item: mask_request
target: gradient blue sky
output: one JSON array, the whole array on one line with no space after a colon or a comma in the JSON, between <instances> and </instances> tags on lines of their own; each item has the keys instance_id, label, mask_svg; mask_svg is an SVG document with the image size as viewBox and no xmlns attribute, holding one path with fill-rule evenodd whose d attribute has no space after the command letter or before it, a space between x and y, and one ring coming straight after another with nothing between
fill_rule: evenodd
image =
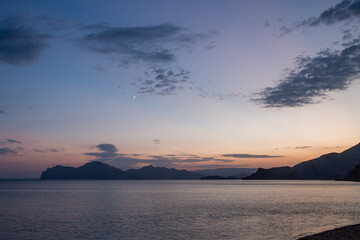
<instances>
[{"instance_id":1,"label":"gradient blue sky","mask_svg":"<svg viewBox=\"0 0 360 240\"><path fill-rule=\"evenodd\" d=\"M0 178L20 178L39 177L42 169L59 164L77 166L96 159L125 169L150 165L192 169L223 167L266 167L292 165L328 152L339 152L359 142L360 124L360 37L359 32L360 0L276 1L40 1L4 1L0 2Z\"/></svg>"}]
</instances>

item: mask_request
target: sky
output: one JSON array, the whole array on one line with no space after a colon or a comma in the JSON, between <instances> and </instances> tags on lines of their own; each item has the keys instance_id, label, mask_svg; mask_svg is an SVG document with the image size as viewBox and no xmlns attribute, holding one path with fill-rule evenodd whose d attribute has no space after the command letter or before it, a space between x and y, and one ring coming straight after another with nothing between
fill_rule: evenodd
<instances>
[{"instance_id":1,"label":"sky","mask_svg":"<svg viewBox=\"0 0 360 240\"><path fill-rule=\"evenodd\" d=\"M190 170L226 167L242 167L246 168L288 166L331 152L340 152L360 142L360 30L360 0L305 0L301 1L269 0L236 1L226 0L163 0L100 1L88 0L35 1L1 0L0 5L0 178L39 178L42 170L57 165L77 166L96 160L124 169L135 168L150 165Z\"/></svg>"}]
</instances>

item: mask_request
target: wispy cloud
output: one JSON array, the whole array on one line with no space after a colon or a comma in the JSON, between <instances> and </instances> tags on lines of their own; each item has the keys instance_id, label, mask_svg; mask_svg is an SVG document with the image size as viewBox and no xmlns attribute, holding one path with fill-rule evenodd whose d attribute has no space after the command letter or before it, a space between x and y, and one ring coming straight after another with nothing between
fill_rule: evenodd
<instances>
[{"instance_id":1,"label":"wispy cloud","mask_svg":"<svg viewBox=\"0 0 360 240\"><path fill-rule=\"evenodd\" d=\"M283 157L285 156L280 156L266 155L262 155L246 154L223 154L222 156L226 157L241 158L278 158Z\"/></svg>"},{"instance_id":2,"label":"wispy cloud","mask_svg":"<svg viewBox=\"0 0 360 240\"><path fill-rule=\"evenodd\" d=\"M51 36L45 33L39 32L39 30L34 28L30 27L23 17L19 16L13 16L0 21L0 63L4 64L15 65L23 65L30 64L37 60L43 52L47 46L47 41Z\"/></svg>"},{"instance_id":3,"label":"wispy cloud","mask_svg":"<svg viewBox=\"0 0 360 240\"><path fill-rule=\"evenodd\" d=\"M204 157L191 154L192 155L184 155L182 154L178 155L174 154L158 155L131 154L118 153L117 147L112 144L100 144L96 146L99 151L97 152L92 152L84 153L84 155L95 157L93 160L105 162L124 168L134 167L139 164L152 164L157 166L168 167L189 167L190 165L195 166L195 165L200 167L204 164L207 165L211 164L215 166L217 164L223 165L226 163L230 163L234 161L230 159L225 159L217 157Z\"/></svg>"},{"instance_id":4,"label":"wispy cloud","mask_svg":"<svg viewBox=\"0 0 360 240\"><path fill-rule=\"evenodd\" d=\"M9 143L15 143L19 144L23 142L17 140L11 139L7 139L5 140Z\"/></svg>"},{"instance_id":5,"label":"wispy cloud","mask_svg":"<svg viewBox=\"0 0 360 240\"><path fill-rule=\"evenodd\" d=\"M141 62L156 63L166 63L174 61L176 58L176 51L180 48L186 48L194 44L199 40L206 38L213 33L188 33L186 28L185 28L169 23L150 26L128 27L111 26L109 23L101 23L94 25L87 25L80 27L84 31L89 32L79 40L79 45L97 53L119 57L123 64L128 64L141 61Z\"/></svg>"},{"instance_id":6,"label":"wispy cloud","mask_svg":"<svg viewBox=\"0 0 360 240\"><path fill-rule=\"evenodd\" d=\"M48 152L55 153L60 152L60 150L55 148L49 148L45 149L33 149L33 152L42 153L50 153Z\"/></svg>"},{"instance_id":7,"label":"wispy cloud","mask_svg":"<svg viewBox=\"0 0 360 240\"><path fill-rule=\"evenodd\" d=\"M308 149L313 147L311 146L299 146L295 147L295 149Z\"/></svg>"},{"instance_id":8,"label":"wispy cloud","mask_svg":"<svg viewBox=\"0 0 360 240\"><path fill-rule=\"evenodd\" d=\"M0 148L0 155L5 155L14 154L18 153L14 150L9 148Z\"/></svg>"}]
</instances>

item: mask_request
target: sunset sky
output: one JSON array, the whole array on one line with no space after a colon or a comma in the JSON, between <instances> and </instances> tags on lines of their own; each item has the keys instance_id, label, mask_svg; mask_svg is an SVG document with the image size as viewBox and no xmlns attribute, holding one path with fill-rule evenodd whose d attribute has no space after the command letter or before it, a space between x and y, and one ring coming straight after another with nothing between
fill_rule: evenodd
<instances>
[{"instance_id":1,"label":"sunset sky","mask_svg":"<svg viewBox=\"0 0 360 240\"><path fill-rule=\"evenodd\" d=\"M55 165L79 166L94 159L125 169L148 165L192 169L227 167L267 167L291 165L331 152L340 152L360 142L360 0L247 1L212 0L165 0L93 1L89 0L35 1L2 0L0 4L0 178L39 178L42 170Z\"/></svg>"}]
</instances>

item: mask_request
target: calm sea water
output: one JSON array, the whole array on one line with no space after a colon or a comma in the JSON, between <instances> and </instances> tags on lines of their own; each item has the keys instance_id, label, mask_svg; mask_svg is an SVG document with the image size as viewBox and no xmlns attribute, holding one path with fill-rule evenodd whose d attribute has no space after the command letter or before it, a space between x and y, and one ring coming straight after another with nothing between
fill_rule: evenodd
<instances>
[{"instance_id":1,"label":"calm sea water","mask_svg":"<svg viewBox=\"0 0 360 240\"><path fill-rule=\"evenodd\" d=\"M147 239L283 239L290 239L348 224L360 223L360 183L325 181L280 181L202 180L187 180L123 181L0 181L0 239Z\"/></svg>"}]
</instances>

